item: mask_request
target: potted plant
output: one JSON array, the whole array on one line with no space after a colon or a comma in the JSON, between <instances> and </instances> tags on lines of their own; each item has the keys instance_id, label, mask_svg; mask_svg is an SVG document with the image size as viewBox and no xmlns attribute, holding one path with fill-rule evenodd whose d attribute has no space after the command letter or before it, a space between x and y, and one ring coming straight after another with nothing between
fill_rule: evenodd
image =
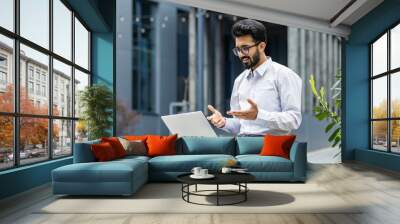
<instances>
[{"instance_id":1,"label":"potted plant","mask_svg":"<svg viewBox=\"0 0 400 224\"><path fill-rule=\"evenodd\" d=\"M317 89L313 75L311 75L310 78L309 83L314 96L317 100L317 104L314 109L315 116L319 121L328 120L329 122L325 129L325 134L333 130L329 136L328 140L332 145L332 147L338 146L341 147L341 119L340 114L331 109L325 93L325 89L322 85L318 91ZM336 80L335 84L331 87L332 95L333 93L332 99L334 106L332 107L339 109L341 105L341 73L340 70L336 76Z\"/></svg>"},{"instance_id":2,"label":"potted plant","mask_svg":"<svg viewBox=\"0 0 400 224\"><path fill-rule=\"evenodd\" d=\"M79 105L82 109L81 119L84 121L79 124L84 124L87 128L88 136L89 140L91 140L103 137L110 136L110 128L112 128L113 102L113 97L112 93L108 87L102 84L96 84L87 87L79 94L80 98Z\"/></svg>"}]
</instances>

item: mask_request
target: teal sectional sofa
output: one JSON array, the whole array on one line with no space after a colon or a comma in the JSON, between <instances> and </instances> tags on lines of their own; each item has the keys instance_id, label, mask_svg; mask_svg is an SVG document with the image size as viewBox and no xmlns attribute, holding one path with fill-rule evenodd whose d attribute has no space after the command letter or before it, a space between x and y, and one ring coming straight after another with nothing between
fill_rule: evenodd
<instances>
[{"instance_id":1,"label":"teal sectional sofa","mask_svg":"<svg viewBox=\"0 0 400 224\"><path fill-rule=\"evenodd\" d=\"M219 137L215 138L207 137L182 137L176 142L177 155L151 157L141 156L128 156L121 159L105 162L96 162L89 145L99 142L95 141L75 144L74 163L52 170L52 185L54 194L81 195L132 195L143 185L148 182L175 181L178 175L189 172L194 167L199 166L208 169L212 172L218 172L231 159L237 160L238 164L243 168L247 168L250 173L254 175L259 182L302 182L306 181L307 159L307 148L306 143L296 142L292 146L289 159L273 156L262 156L258 155L263 145L263 137Z\"/></svg>"}]
</instances>

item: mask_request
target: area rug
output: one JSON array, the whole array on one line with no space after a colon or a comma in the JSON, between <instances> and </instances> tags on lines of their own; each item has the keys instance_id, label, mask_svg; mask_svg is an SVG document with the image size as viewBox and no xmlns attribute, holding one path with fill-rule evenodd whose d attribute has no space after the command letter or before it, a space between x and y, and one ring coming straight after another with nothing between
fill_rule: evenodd
<instances>
[{"instance_id":1,"label":"area rug","mask_svg":"<svg viewBox=\"0 0 400 224\"><path fill-rule=\"evenodd\" d=\"M360 213L360 209L359 205L347 202L333 193L316 184L287 184L277 183L267 184L263 183L248 184L249 189L247 201L236 205L216 206L208 206L192 204L183 201L181 195L181 185L176 183L151 183L145 185L134 195L130 197L86 197L68 196L54 197L56 199L39 208L35 213L78 214L97 214L154 213ZM193 202L211 204L216 203L215 196L193 196L190 198ZM208 190L215 189L214 185L201 185L197 190ZM231 197L224 197L222 203L228 203L241 198ZM234 186L223 188L230 189Z\"/></svg>"}]
</instances>

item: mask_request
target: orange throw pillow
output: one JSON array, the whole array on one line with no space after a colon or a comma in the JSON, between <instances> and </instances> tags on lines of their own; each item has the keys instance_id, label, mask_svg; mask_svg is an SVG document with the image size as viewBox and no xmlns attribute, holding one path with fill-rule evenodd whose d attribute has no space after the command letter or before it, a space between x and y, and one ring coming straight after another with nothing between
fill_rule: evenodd
<instances>
[{"instance_id":1,"label":"orange throw pillow","mask_svg":"<svg viewBox=\"0 0 400 224\"><path fill-rule=\"evenodd\" d=\"M147 137L148 155L152 157L164 155L175 155L176 153L176 145L177 135L175 134L176 135L166 136L161 136L151 135Z\"/></svg>"},{"instance_id":2,"label":"orange throw pillow","mask_svg":"<svg viewBox=\"0 0 400 224\"><path fill-rule=\"evenodd\" d=\"M290 150L292 145L295 140L296 136L294 135L276 136L270 135L266 135L264 138L264 144L262 149L260 153L260 155L265 156L278 156L283 157L287 159L290 159Z\"/></svg>"},{"instance_id":3,"label":"orange throw pillow","mask_svg":"<svg viewBox=\"0 0 400 224\"><path fill-rule=\"evenodd\" d=\"M135 141L140 140L145 142L148 136L144 135L140 136L124 136L122 137L130 141Z\"/></svg>"},{"instance_id":4,"label":"orange throw pillow","mask_svg":"<svg viewBox=\"0 0 400 224\"><path fill-rule=\"evenodd\" d=\"M101 140L101 142L106 142L110 143L110 144L114 150L115 154L117 157L118 158L125 157L126 155L126 151L120 142L117 137L103 137Z\"/></svg>"},{"instance_id":5,"label":"orange throw pillow","mask_svg":"<svg viewBox=\"0 0 400 224\"><path fill-rule=\"evenodd\" d=\"M98 144L93 144L91 145L91 149L97 161L101 161L99 162L105 161L109 161L117 158L117 157L113 148L111 144L107 142L103 142Z\"/></svg>"}]
</instances>

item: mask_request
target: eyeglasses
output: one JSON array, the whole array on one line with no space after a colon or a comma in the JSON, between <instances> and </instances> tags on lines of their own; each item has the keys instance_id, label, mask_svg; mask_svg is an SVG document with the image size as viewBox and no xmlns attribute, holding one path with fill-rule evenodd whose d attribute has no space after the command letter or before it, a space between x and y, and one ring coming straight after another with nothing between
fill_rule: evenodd
<instances>
[{"instance_id":1,"label":"eyeglasses","mask_svg":"<svg viewBox=\"0 0 400 224\"><path fill-rule=\"evenodd\" d=\"M247 55L249 54L249 50L253 47L258 45L261 42L259 42L255 43L256 44L250 46L236 47L232 49L232 50L234 54L234 55L239 56L239 53L242 53L243 55Z\"/></svg>"}]
</instances>

